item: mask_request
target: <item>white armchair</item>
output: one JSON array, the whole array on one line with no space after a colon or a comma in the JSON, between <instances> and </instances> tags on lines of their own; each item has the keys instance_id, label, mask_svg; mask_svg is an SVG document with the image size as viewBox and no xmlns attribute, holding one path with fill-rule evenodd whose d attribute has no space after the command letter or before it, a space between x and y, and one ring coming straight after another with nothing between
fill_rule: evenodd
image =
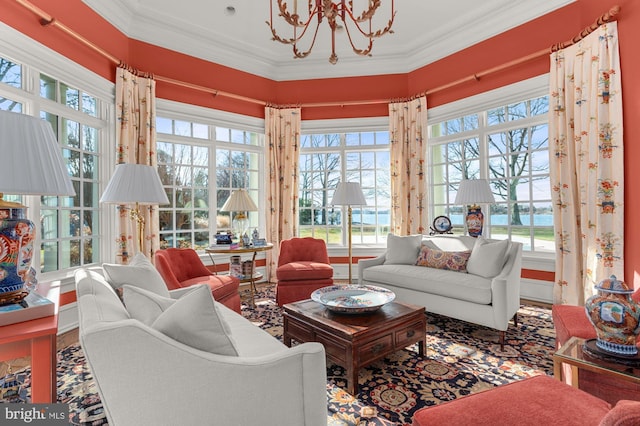
<instances>
[{"instance_id":1,"label":"white armchair","mask_svg":"<svg viewBox=\"0 0 640 426\"><path fill-rule=\"evenodd\" d=\"M76 273L76 283L80 329L80 341L89 366L93 374L109 423L118 426L150 424L163 425L310 425L327 425L326 369L324 347L318 343L307 343L289 348L238 314L219 304L220 311L229 326L234 344L239 356L225 356L208 353L183 344L130 317L126 309L110 285L97 272L81 270ZM172 297L177 298L185 289L172 291Z\"/></svg>"}]
</instances>

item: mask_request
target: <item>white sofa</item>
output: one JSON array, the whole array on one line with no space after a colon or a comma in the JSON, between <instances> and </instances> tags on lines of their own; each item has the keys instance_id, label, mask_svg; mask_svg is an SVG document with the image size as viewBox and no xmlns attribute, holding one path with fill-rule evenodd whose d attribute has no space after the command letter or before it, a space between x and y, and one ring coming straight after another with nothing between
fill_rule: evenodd
<instances>
[{"instance_id":1,"label":"white sofa","mask_svg":"<svg viewBox=\"0 0 640 426\"><path fill-rule=\"evenodd\" d=\"M324 347L318 343L307 343L289 348L238 314L215 301L217 309L226 322L238 356L227 356L210 353L185 345L138 320L132 318L114 290L99 272L82 269L75 273L80 330L80 342L93 375L109 424L117 426L162 425L327 425L326 369ZM185 294L189 289L170 291L172 299Z\"/></svg>"},{"instance_id":2,"label":"white sofa","mask_svg":"<svg viewBox=\"0 0 640 426\"><path fill-rule=\"evenodd\" d=\"M484 253L477 251L480 257L473 254L477 239L467 236L438 235L419 237L420 242L413 259L417 259L421 246L426 244L443 251L472 251L471 256L475 257L474 270L487 271L488 258L492 255L492 243L506 244L505 252L498 260L495 276L483 276L468 272L461 272L414 265L415 261L402 263L388 263L389 245L386 253L376 258L359 260L358 264L359 284L379 286L395 291L397 301L425 306L427 311L500 330L499 340L502 350L504 346L505 333L512 317L517 326L517 312L520 306L520 287L522 243L493 240L482 240ZM397 247L393 247L393 257L397 258ZM472 259L468 259L470 267Z\"/></svg>"}]
</instances>

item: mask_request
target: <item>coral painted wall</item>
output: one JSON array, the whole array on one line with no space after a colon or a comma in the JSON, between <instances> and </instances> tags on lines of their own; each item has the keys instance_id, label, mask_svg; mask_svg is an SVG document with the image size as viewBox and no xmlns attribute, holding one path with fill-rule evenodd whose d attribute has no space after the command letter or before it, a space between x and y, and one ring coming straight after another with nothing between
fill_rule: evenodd
<instances>
[{"instance_id":1,"label":"coral painted wall","mask_svg":"<svg viewBox=\"0 0 640 426\"><path fill-rule=\"evenodd\" d=\"M640 0L579 0L565 7L407 74L278 82L127 38L79 0L52 1L30 0L36 5L112 55L143 71L223 91L278 104L357 101L411 96L533 53L570 39L614 5L622 6L618 19L624 99L626 232L625 245L625 280L640 289L640 241L632 237L640 234L640 224L632 212L640 211L640 187L632 184L640 180L640 167L635 166L635 160L640 158L640 144L632 142L640 139L640 79L637 71L640 67L640 57L637 53L637 42L640 38ZM12 0L0 0L0 20L110 80L114 78L115 64L73 40L55 28L42 27L34 15ZM433 107L549 72L549 61L546 55L521 65L428 96L428 106ZM258 117L265 115L263 105L235 100L159 82L157 88L158 97ZM358 117L386 116L388 109L386 104L303 108L302 116L304 120Z\"/></svg>"}]
</instances>

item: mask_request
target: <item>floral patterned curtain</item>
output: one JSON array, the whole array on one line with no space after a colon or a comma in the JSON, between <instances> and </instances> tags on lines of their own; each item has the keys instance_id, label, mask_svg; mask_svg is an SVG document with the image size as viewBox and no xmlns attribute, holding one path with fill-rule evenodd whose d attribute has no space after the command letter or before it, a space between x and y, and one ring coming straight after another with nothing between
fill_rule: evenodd
<instances>
[{"instance_id":1,"label":"floral patterned curtain","mask_svg":"<svg viewBox=\"0 0 640 426\"><path fill-rule=\"evenodd\" d=\"M613 22L602 26L579 42L567 48L551 54L550 89L550 171L556 240L556 280L554 288L554 303L581 305L594 293L594 285L613 274L622 280L624 275L623 239L624 231L624 180L622 94L617 33L617 24Z\"/></svg>"},{"instance_id":2,"label":"floral patterned curtain","mask_svg":"<svg viewBox=\"0 0 640 426\"><path fill-rule=\"evenodd\" d=\"M266 229L268 241L277 242L297 236L298 220L298 197L299 149L301 125L301 108L295 108L279 109L271 107L265 107L265 130L267 149L267 169L269 173L267 185L267 214ZM268 256L267 270L270 277L274 277L280 247L275 246Z\"/></svg>"},{"instance_id":3,"label":"floral patterned curtain","mask_svg":"<svg viewBox=\"0 0 640 426\"><path fill-rule=\"evenodd\" d=\"M126 68L118 67L116 75L116 111L117 123L116 127L117 163L131 163L157 166L155 123L156 119L155 80L137 75ZM144 234L144 246L140 248L136 236L136 222L130 218L129 214L131 206L118 206L119 216L119 230L117 255L122 263L127 263L129 258L135 253L140 251L150 258L159 247L159 219L157 206L140 206L141 212L144 216L145 221Z\"/></svg>"},{"instance_id":4,"label":"floral patterned curtain","mask_svg":"<svg viewBox=\"0 0 640 426\"><path fill-rule=\"evenodd\" d=\"M407 235L426 232L427 226L427 200L426 161L427 104L425 96L406 102L389 103L390 137L391 196L392 200L391 223L391 231L397 235Z\"/></svg>"}]
</instances>

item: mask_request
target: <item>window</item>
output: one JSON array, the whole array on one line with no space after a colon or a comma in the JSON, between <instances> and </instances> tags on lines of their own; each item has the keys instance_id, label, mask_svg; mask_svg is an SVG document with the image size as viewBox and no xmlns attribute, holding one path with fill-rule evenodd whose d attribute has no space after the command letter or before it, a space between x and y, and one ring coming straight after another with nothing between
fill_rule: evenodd
<instances>
[{"instance_id":1,"label":"window","mask_svg":"<svg viewBox=\"0 0 640 426\"><path fill-rule=\"evenodd\" d=\"M369 132L329 133L306 134L301 136L300 172L299 181L299 237L310 236L326 240L327 244L347 245L346 208L331 205L334 190L340 181L360 182L368 206L352 206L352 243L357 244L376 244L386 240L390 222L390 189L389 138L388 131L371 131Z\"/></svg>"},{"instance_id":2,"label":"window","mask_svg":"<svg viewBox=\"0 0 640 426\"><path fill-rule=\"evenodd\" d=\"M448 215L458 232L464 232L465 207L453 204L460 180L480 178L489 179L496 202L490 206L490 214L485 216L485 226L492 238L510 238L524 243L525 250L536 252L554 252L553 222L549 175L548 128L548 96L540 96L512 103L438 122L429 126L430 181L432 206L431 216Z\"/></svg>"},{"instance_id":3,"label":"window","mask_svg":"<svg viewBox=\"0 0 640 426\"><path fill-rule=\"evenodd\" d=\"M87 117L96 117L98 112L98 102L97 98L43 74L40 74L40 96L61 105L65 108L44 106L39 116L50 123L62 148L63 156L76 193L74 197L43 196L41 202L41 272L48 272L95 263L100 260L99 204L100 192L98 175L100 159L100 128Z\"/></svg>"},{"instance_id":4,"label":"window","mask_svg":"<svg viewBox=\"0 0 640 426\"><path fill-rule=\"evenodd\" d=\"M209 246L212 232L231 229L230 212L219 211L233 190L241 188L247 189L256 203L260 187L259 170L262 157L263 135L258 133L180 120L158 117L157 122L158 141L157 145L159 173L170 202L170 206L159 206L160 224L160 248L175 247L203 249ZM258 227L257 212L249 212L249 220L252 227ZM210 170L215 170L215 182L211 181ZM217 206L213 210L208 206Z\"/></svg>"},{"instance_id":5,"label":"window","mask_svg":"<svg viewBox=\"0 0 640 426\"><path fill-rule=\"evenodd\" d=\"M41 196L36 203L34 197L23 197L22 202L29 206L28 217L40 217L40 225L37 235L40 245L40 257L32 263L42 273L62 270L101 262L101 248L99 202L99 178L100 148L106 123L101 117L106 115L104 104L98 97L41 72L36 67L23 64L0 56L0 109L37 115L50 123L57 138L76 193L75 197ZM86 87L94 87L90 82Z\"/></svg>"}]
</instances>

